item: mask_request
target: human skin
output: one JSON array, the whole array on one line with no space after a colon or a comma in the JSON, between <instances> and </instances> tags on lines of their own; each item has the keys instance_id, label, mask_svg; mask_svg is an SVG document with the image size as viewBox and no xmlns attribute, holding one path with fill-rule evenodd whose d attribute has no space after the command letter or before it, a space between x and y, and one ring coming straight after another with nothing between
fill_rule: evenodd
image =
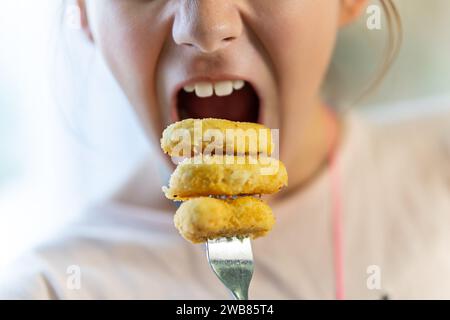
<instances>
[{"instance_id":1,"label":"human skin","mask_svg":"<svg viewBox=\"0 0 450 320\"><path fill-rule=\"evenodd\" d=\"M157 146L163 129L176 120L171 101L175 87L193 77L210 77L219 81L223 75L234 75L230 78L248 80L257 90L261 103L262 123L271 128L280 128L280 158L286 165L290 180L289 190L301 186L322 168L331 145L338 143L343 131L337 118L331 116L326 105L321 101L319 92L330 61L339 29L355 20L365 8L367 0L143 0L78 0L82 13L82 24L84 32L104 57L112 73L127 96L150 140Z\"/></svg>"}]
</instances>

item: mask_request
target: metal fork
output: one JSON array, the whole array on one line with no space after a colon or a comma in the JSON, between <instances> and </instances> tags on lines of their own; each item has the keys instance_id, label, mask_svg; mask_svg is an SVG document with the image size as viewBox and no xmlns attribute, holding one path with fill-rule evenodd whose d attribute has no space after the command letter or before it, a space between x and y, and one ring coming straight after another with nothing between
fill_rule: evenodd
<instances>
[{"instance_id":1,"label":"metal fork","mask_svg":"<svg viewBox=\"0 0 450 320\"><path fill-rule=\"evenodd\" d=\"M248 291L254 268L253 256L252 251L251 242L248 237L244 238L233 237L231 238L222 238L206 241L206 248L208 261L213 271L221 281L228 289L236 300L248 300Z\"/></svg>"}]
</instances>

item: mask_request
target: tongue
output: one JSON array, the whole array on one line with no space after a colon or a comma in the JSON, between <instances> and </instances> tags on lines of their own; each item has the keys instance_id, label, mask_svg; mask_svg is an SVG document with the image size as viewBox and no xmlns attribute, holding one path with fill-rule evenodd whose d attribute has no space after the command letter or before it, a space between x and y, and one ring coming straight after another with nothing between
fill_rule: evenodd
<instances>
[{"instance_id":1,"label":"tongue","mask_svg":"<svg viewBox=\"0 0 450 320\"><path fill-rule=\"evenodd\" d=\"M195 93L188 93L182 90L178 96L178 113L181 119L181 120L189 118L199 119L204 118L215 118L246 122L258 122L259 116L259 100L255 92L251 86L247 85L243 89L235 91L230 96L220 97L214 95L207 98L200 98L195 95Z\"/></svg>"}]
</instances>

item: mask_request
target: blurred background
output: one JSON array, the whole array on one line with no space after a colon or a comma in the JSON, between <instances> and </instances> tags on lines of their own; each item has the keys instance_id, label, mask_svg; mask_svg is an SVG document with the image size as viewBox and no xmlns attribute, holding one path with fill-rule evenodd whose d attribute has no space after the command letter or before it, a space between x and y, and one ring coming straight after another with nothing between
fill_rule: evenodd
<instances>
[{"instance_id":1,"label":"blurred background","mask_svg":"<svg viewBox=\"0 0 450 320\"><path fill-rule=\"evenodd\" d=\"M56 0L2 0L0 6L0 268L32 244L43 239L91 203L105 197L117 187L150 149L124 97L104 65L100 56L89 44L78 29L76 9L62 12L61 2ZM450 0L397 0L404 27L404 41L400 55L379 89L357 106L370 116L386 119L411 116L450 108ZM332 67L332 77L339 79L339 86L333 89L342 93L335 105L345 105L359 96L359 84L366 84L372 80L374 72L382 61L386 36L385 20L382 30L367 30L365 16L358 23L341 31Z\"/></svg>"}]
</instances>

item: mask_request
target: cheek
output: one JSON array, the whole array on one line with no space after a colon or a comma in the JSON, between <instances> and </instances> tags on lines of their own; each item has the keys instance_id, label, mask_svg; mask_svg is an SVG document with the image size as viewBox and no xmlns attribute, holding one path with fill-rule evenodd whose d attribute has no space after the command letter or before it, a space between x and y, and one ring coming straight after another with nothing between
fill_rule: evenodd
<instances>
[{"instance_id":1,"label":"cheek","mask_svg":"<svg viewBox=\"0 0 450 320\"><path fill-rule=\"evenodd\" d=\"M96 45L102 53L109 68L138 114L138 116L147 132L160 132L160 116L156 107L155 71L159 55L165 36L164 26L154 11L136 13L137 8L131 8L115 5L113 0L111 4L105 3L101 13L96 20L94 39Z\"/></svg>"},{"instance_id":2,"label":"cheek","mask_svg":"<svg viewBox=\"0 0 450 320\"><path fill-rule=\"evenodd\" d=\"M266 17L273 20L272 27L267 30L266 42L275 65L280 95L280 106L287 109L284 114L300 110L302 105L310 105L311 101L317 98L322 80L327 69L334 46L337 32L339 5L338 0L315 0L293 1L286 0L277 11L277 14Z\"/></svg>"}]
</instances>

